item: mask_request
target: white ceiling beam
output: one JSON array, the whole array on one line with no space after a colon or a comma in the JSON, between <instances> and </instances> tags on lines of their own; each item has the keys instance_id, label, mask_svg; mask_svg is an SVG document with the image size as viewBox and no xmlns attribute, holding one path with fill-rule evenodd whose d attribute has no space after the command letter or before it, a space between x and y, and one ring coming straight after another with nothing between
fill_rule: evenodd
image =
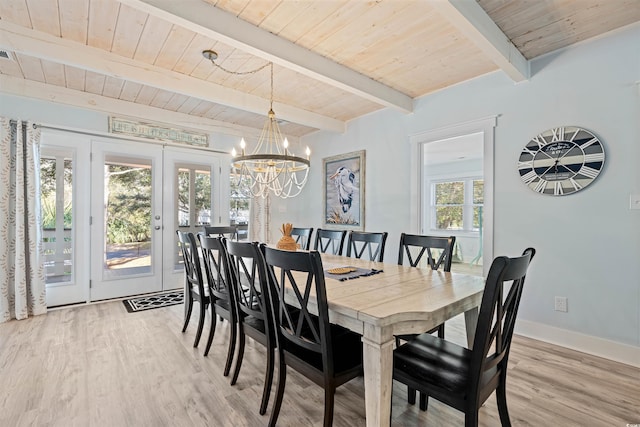
<instances>
[{"instance_id":1,"label":"white ceiling beam","mask_svg":"<svg viewBox=\"0 0 640 427\"><path fill-rule=\"evenodd\" d=\"M157 123L162 122L191 129L240 137L247 137L258 138L262 130L250 127L235 125L225 122L166 110L150 106L142 105L58 86L48 84L0 74L0 93L30 98L92 110L112 115L125 116L142 119ZM225 147L215 147L215 139L213 148L227 148ZM108 124L105 120L105 130Z\"/></svg>"},{"instance_id":2,"label":"white ceiling beam","mask_svg":"<svg viewBox=\"0 0 640 427\"><path fill-rule=\"evenodd\" d=\"M413 111L413 99L407 95L301 46L251 24L227 12L201 0L117 0L123 3L177 25L186 28L297 72L384 106L393 108L409 113Z\"/></svg>"},{"instance_id":3,"label":"white ceiling beam","mask_svg":"<svg viewBox=\"0 0 640 427\"><path fill-rule=\"evenodd\" d=\"M530 78L530 67L528 61L475 0L436 0L429 3L446 18L473 43L480 49L515 82L521 82Z\"/></svg>"},{"instance_id":4,"label":"white ceiling beam","mask_svg":"<svg viewBox=\"0 0 640 427\"><path fill-rule=\"evenodd\" d=\"M96 48L26 28L0 19L0 43L2 47L16 52L118 78L172 92L263 115L269 110L269 100L262 98L149 64L143 63ZM281 103L274 103L274 108L278 113L278 118L291 122L319 129L343 133L346 128L346 122Z\"/></svg>"}]
</instances>

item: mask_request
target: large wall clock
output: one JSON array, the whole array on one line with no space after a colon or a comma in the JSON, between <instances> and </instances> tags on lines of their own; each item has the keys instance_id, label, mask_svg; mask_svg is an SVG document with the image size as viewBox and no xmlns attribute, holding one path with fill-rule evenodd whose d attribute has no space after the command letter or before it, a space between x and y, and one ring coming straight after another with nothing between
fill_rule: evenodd
<instances>
[{"instance_id":1,"label":"large wall clock","mask_svg":"<svg viewBox=\"0 0 640 427\"><path fill-rule=\"evenodd\" d=\"M558 127L543 132L531 139L526 145L520 155L518 165L520 177L527 186L538 193L559 196L571 194L583 189L593 182L600 173L604 165L605 155L603 147L599 139L590 131L577 127Z\"/></svg>"}]
</instances>

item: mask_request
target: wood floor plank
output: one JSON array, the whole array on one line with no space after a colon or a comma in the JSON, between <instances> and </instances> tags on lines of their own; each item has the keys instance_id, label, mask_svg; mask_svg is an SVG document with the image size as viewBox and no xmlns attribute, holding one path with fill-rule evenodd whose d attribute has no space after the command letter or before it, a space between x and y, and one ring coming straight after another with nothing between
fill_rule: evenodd
<instances>
[{"instance_id":1,"label":"wood floor plank","mask_svg":"<svg viewBox=\"0 0 640 427\"><path fill-rule=\"evenodd\" d=\"M219 323L212 349L208 357L203 356L207 327L200 348L192 348L196 324L195 316L186 333L181 333L183 309L182 305L128 314L120 301L55 309L43 316L0 324L0 426L263 426L267 423L273 399L265 416L257 414L263 385L265 353L262 346L248 339L241 373L234 387L222 374L229 336L228 322ZM510 415L514 426L614 426L640 422L640 369L526 338L517 336L513 340L507 386ZM322 425L324 391L290 369L278 425L295 427ZM443 427L463 425L462 414L431 398L427 413L406 403L406 387L395 382L392 405L392 426L422 425ZM340 388L336 394L334 425L340 427L360 427L365 425L364 382L359 378ZM480 411L480 426L500 426L495 397L491 397ZM447 338L462 345L466 339L463 316L447 321Z\"/></svg>"}]
</instances>

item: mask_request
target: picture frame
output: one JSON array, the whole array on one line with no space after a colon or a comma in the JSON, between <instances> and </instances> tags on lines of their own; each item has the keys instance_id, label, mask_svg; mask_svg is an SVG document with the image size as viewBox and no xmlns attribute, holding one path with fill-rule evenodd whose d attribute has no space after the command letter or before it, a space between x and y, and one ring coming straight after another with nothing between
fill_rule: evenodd
<instances>
[{"instance_id":1,"label":"picture frame","mask_svg":"<svg viewBox=\"0 0 640 427\"><path fill-rule=\"evenodd\" d=\"M323 228L332 229L364 231L365 221L365 167L366 161L365 150L362 150L335 156L323 158Z\"/></svg>"}]
</instances>

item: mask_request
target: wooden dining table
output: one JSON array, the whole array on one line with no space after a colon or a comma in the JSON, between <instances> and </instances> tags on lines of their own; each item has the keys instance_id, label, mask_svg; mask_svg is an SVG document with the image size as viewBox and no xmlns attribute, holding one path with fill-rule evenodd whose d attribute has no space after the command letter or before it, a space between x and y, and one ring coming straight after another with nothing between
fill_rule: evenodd
<instances>
[{"instance_id":1,"label":"wooden dining table","mask_svg":"<svg viewBox=\"0 0 640 427\"><path fill-rule=\"evenodd\" d=\"M464 313L468 344L472 345L484 284L483 277L390 264L374 262L322 253L323 270L349 266L357 268L383 270L379 273L343 281L337 280L340 276L325 274L330 322L347 328L362 335L365 391L366 423L367 427L390 426L392 386L394 335L424 332L459 314Z\"/></svg>"}]
</instances>

